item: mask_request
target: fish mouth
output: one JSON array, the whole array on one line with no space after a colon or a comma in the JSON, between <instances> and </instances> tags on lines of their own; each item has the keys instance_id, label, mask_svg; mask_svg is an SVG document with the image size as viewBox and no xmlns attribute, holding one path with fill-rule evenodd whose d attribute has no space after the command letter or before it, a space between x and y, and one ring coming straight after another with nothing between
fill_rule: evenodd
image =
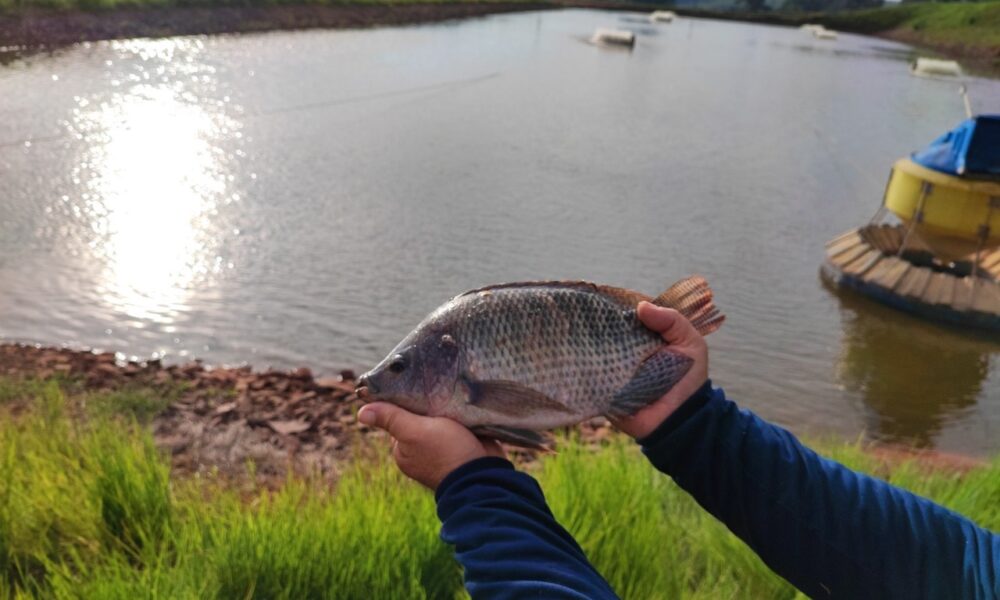
<instances>
[{"instance_id":1,"label":"fish mouth","mask_svg":"<svg viewBox=\"0 0 1000 600\"><path fill-rule=\"evenodd\" d=\"M358 380L355 389L355 393L358 397L363 399L371 397L376 393L377 389L371 381L368 373L364 373Z\"/></svg>"}]
</instances>

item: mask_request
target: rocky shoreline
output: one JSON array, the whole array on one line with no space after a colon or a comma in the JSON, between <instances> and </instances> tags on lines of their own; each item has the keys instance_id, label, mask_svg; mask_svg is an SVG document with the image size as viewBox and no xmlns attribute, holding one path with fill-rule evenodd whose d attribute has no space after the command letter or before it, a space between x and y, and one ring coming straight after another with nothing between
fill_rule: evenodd
<instances>
[{"instance_id":1,"label":"rocky shoreline","mask_svg":"<svg viewBox=\"0 0 1000 600\"><path fill-rule=\"evenodd\" d=\"M207 369L199 362L182 365L165 365L156 360L138 362L117 360L114 353L99 353L17 344L0 345L0 375L23 379L46 379L58 377L83 393L103 391L142 391L172 400L166 408L152 418L151 427L157 445L170 454L175 471L194 473L214 468L226 476L242 476L249 460L254 462L257 473L265 477L281 477L289 470L335 475L338 465L351 458L351 445L357 438L374 432L355 425L355 414L361 403L354 393L353 372L343 371L339 376L315 378L309 370L253 372L249 367Z\"/></svg>"}]
</instances>

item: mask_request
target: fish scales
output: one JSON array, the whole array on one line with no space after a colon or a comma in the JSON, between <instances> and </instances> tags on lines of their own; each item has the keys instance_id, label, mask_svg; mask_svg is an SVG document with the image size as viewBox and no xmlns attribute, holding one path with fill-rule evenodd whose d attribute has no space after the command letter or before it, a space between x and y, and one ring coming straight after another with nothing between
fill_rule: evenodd
<instances>
[{"instance_id":1,"label":"fish scales","mask_svg":"<svg viewBox=\"0 0 1000 600\"><path fill-rule=\"evenodd\" d=\"M704 279L696 276L680 281L655 298L624 289L581 282L534 282L494 285L461 294L432 312L376 366L358 380L372 397L392 402L419 414L450 417L481 433L518 445L541 447L545 441L536 431L574 424L600 414L615 418L631 415L663 395L685 374L693 359L671 350L658 335L641 324L635 311L642 300L678 310L704 335L718 328L724 319L712 302L712 293Z\"/></svg>"},{"instance_id":2,"label":"fish scales","mask_svg":"<svg viewBox=\"0 0 1000 600\"><path fill-rule=\"evenodd\" d=\"M639 359L662 345L662 340L638 322L634 307L627 307L602 294L576 289L518 287L474 293L455 299L462 310L451 313L458 338L466 344L466 373L477 380L517 381L589 416L601 414L607 402L632 376Z\"/></svg>"}]
</instances>

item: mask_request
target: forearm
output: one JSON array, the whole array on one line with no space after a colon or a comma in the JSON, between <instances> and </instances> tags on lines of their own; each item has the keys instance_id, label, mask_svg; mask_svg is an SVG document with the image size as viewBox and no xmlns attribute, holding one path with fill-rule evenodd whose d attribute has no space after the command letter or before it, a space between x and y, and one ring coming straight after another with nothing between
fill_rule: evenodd
<instances>
[{"instance_id":1,"label":"forearm","mask_svg":"<svg viewBox=\"0 0 1000 600\"><path fill-rule=\"evenodd\" d=\"M788 432L762 420L725 399L721 391L705 387L641 443L651 462L675 481L752 548L774 570L811 597L862 598L992 598L1000 595L1000 537L976 526L972 522L925 499L816 455Z\"/></svg>"},{"instance_id":2,"label":"forearm","mask_svg":"<svg viewBox=\"0 0 1000 600\"><path fill-rule=\"evenodd\" d=\"M589 563L577 543L556 521L547 507L540 488L531 476L515 471L509 462L498 458L484 458L470 462L449 475L438 488L436 495L439 516L442 522L441 539L455 547L456 558L463 567L467 589L473 598L520 598L524 597L588 599L615 598L614 592Z\"/></svg>"}]
</instances>

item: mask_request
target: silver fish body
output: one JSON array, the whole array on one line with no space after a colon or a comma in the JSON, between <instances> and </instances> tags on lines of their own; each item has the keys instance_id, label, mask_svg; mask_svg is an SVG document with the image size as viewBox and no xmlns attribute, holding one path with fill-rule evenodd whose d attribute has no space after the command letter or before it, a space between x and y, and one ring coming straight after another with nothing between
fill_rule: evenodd
<instances>
[{"instance_id":1,"label":"silver fish body","mask_svg":"<svg viewBox=\"0 0 1000 600\"><path fill-rule=\"evenodd\" d=\"M670 350L660 336L643 326L635 314L638 303L644 300L678 309L704 333L714 331L724 319L712 303L711 291L702 277L689 277L654 299L629 290L581 282L533 282L495 285L460 294L425 318L383 361L359 380L370 396L392 402L419 414L450 417L480 433L523 446L545 445L537 431L575 424L598 415L618 418L632 414L662 396L689 370L692 359Z\"/></svg>"}]
</instances>

